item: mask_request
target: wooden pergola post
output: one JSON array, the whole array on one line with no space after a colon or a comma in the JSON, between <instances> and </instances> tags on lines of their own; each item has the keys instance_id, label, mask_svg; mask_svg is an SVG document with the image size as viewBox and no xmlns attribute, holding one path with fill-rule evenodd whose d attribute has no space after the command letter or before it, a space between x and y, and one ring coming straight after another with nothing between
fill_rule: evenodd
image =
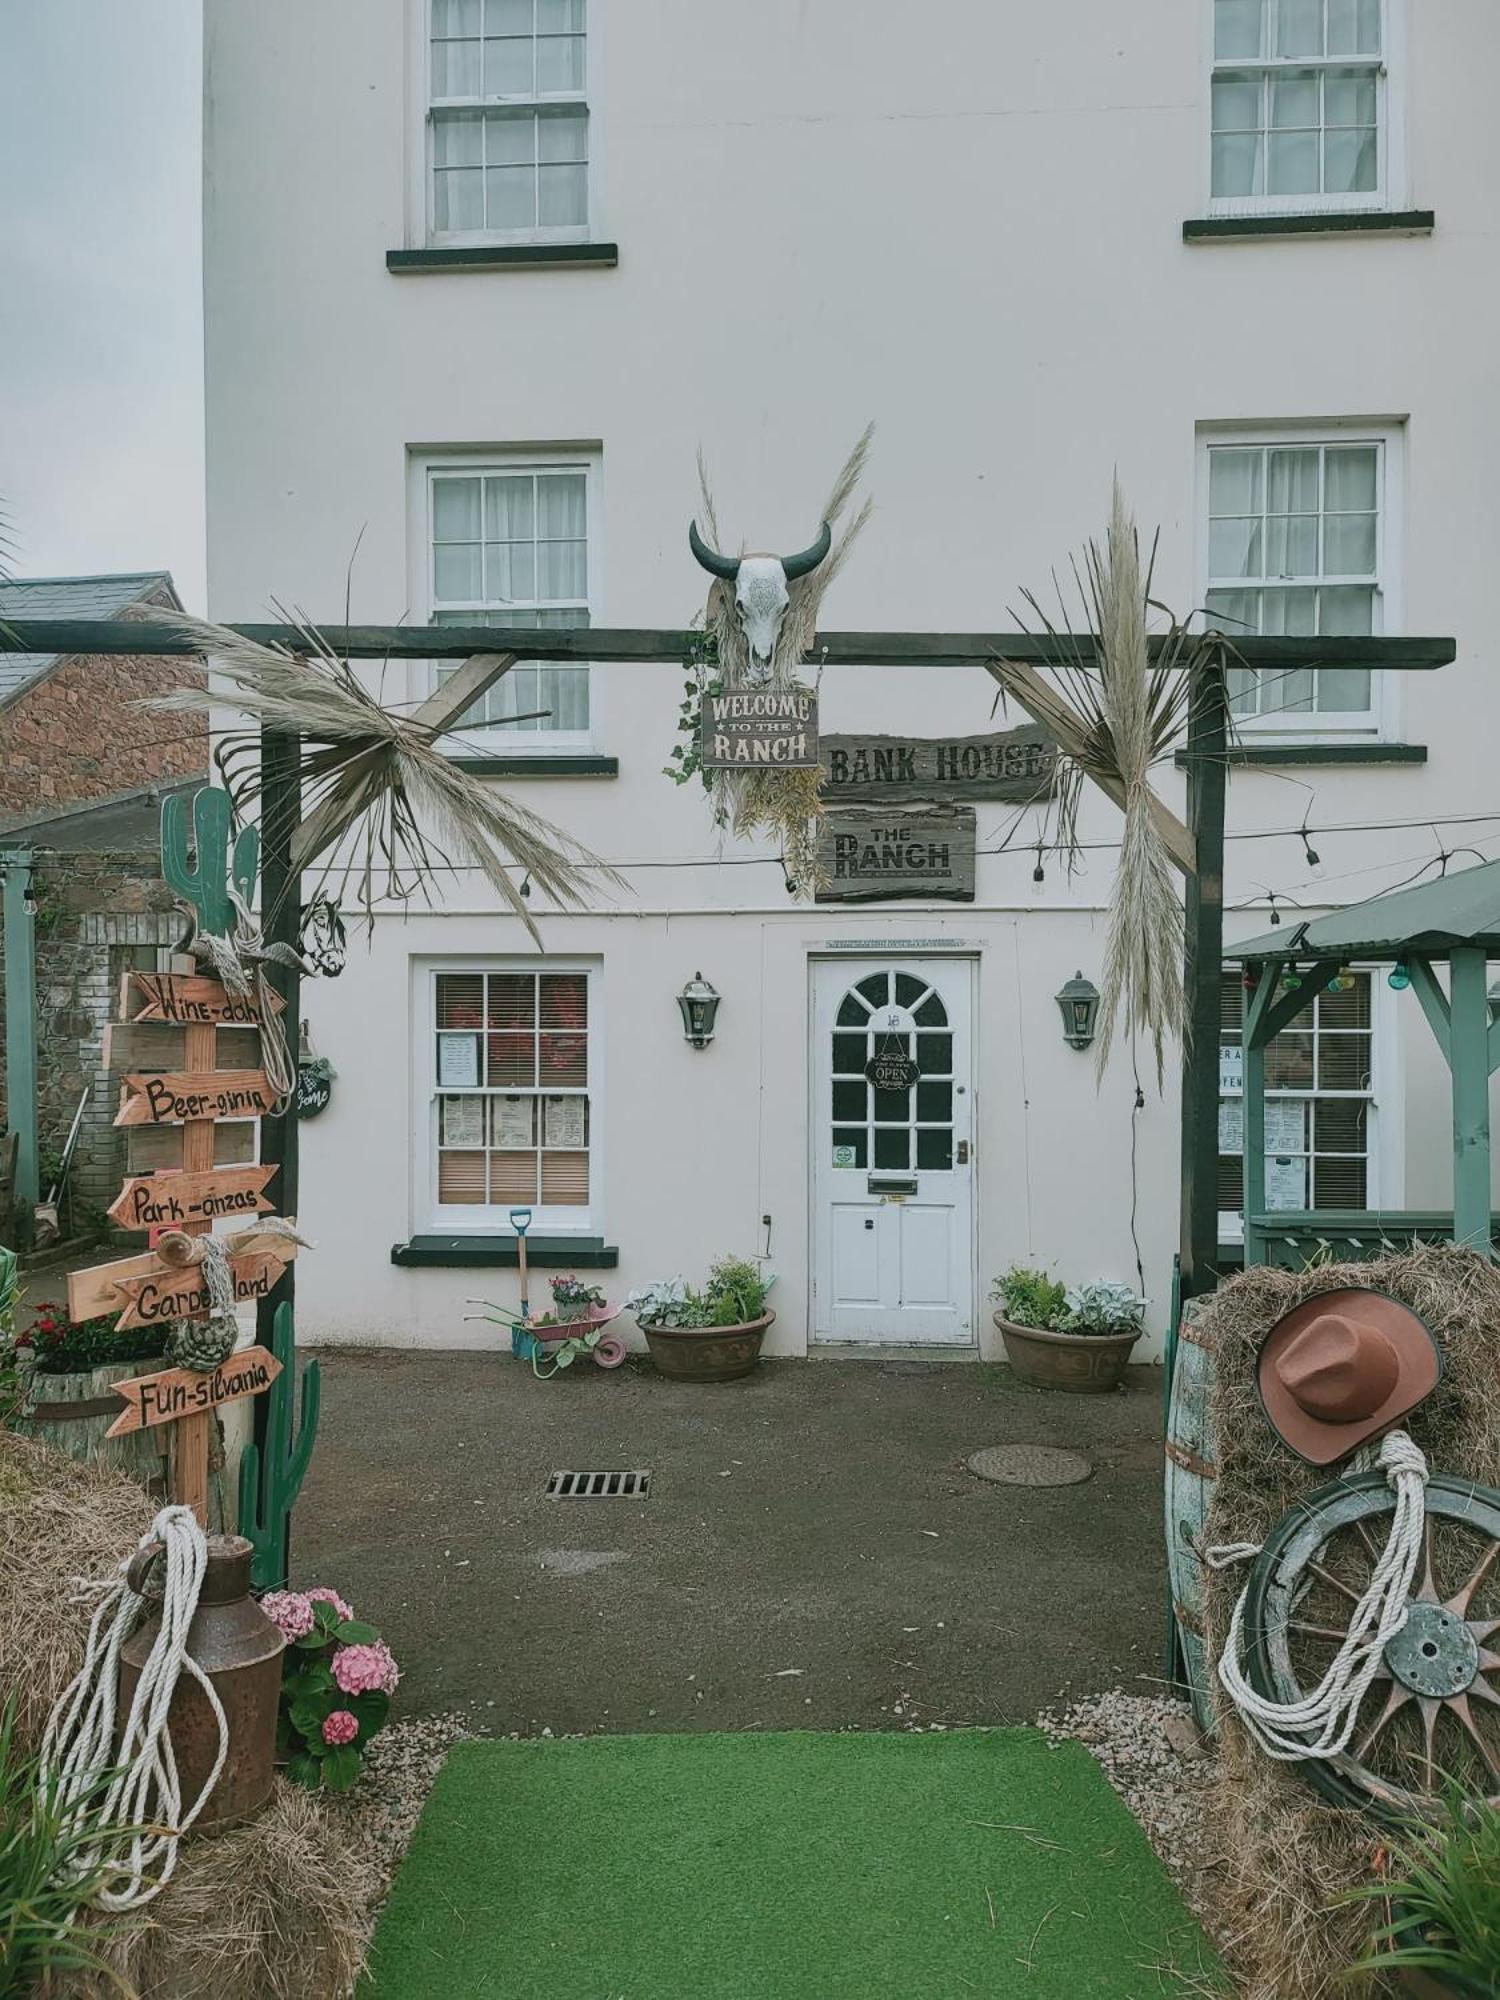
<instances>
[{"instance_id":1,"label":"wooden pergola post","mask_svg":"<svg viewBox=\"0 0 1500 2000\"><path fill-rule=\"evenodd\" d=\"M17 1135L16 1168L13 1192L14 1217L0 1213L0 1231L8 1237L13 1220L21 1248L28 1248L32 1240L36 1206L40 1198L38 1132L37 1026L34 921L31 904L33 856L28 850L0 852L0 868L3 872L3 919L5 987L5 1064L8 1127Z\"/></svg>"},{"instance_id":2,"label":"wooden pergola post","mask_svg":"<svg viewBox=\"0 0 1500 2000\"><path fill-rule=\"evenodd\" d=\"M1489 1105L1489 1016L1486 954L1479 947L1456 947L1450 952L1449 1055L1452 1085L1454 1241L1493 1256L1491 1214L1491 1151Z\"/></svg>"},{"instance_id":3,"label":"wooden pergola post","mask_svg":"<svg viewBox=\"0 0 1500 2000\"><path fill-rule=\"evenodd\" d=\"M1217 1180L1219 1093L1220 1000L1223 957L1223 872L1227 777L1228 721L1222 655L1195 670L1189 701L1187 753L1187 824L1191 839L1192 865L1184 870L1184 982L1185 1010L1181 1105L1180 1288L1183 1302L1213 1289L1217 1282L1219 1223Z\"/></svg>"}]
</instances>

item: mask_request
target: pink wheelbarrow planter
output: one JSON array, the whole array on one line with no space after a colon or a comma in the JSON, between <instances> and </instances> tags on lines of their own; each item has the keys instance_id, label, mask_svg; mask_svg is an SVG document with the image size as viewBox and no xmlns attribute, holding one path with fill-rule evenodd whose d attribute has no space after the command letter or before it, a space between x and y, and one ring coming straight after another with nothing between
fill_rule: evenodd
<instances>
[{"instance_id":1,"label":"pink wheelbarrow planter","mask_svg":"<svg viewBox=\"0 0 1500 2000\"><path fill-rule=\"evenodd\" d=\"M618 1305L606 1304L575 1320L559 1321L543 1316L512 1325L511 1336L512 1353L518 1358L529 1359L538 1378L545 1378L585 1356L602 1369L611 1370L623 1364L628 1351L620 1337L603 1331L621 1311Z\"/></svg>"}]
</instances>

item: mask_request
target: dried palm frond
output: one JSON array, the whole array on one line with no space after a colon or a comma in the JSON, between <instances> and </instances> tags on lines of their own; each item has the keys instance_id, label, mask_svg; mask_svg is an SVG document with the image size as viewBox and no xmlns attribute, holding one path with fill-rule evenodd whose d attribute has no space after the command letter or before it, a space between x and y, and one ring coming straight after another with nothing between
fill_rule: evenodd
<instances>
[{"instance_id":1,"label":"dried palm frond","mask_svg":"<svg viewBox=\"0 0 1500 2000\"><path fill-rule=\"evenodd\" d=\"M1092 541L1070 570L1092 642L1086 650L1069 628L1068 594L1054 577L1058 609L1055 620L1029 590L1022 594L1034 622L1022 627L1047 642L1045 664L1072 728L1059 746L1057 792L1044 844L1061 855L1071 871L1078 859L1078 814L1085 781L1100 783L1119 800L1125 818L1112 895L1096 1045L1097 1069L1104 1070L1118 1029L1127 1038L1140 1029L1152 1037L1159 1083L1164 1073L1165 1042L1183 1032L1183 911L1151 781L1152 770L1172 757L1187 735L1193 681L1201 673L1222 674L1225 642L1218 634L1195 632L1172 617L1157 635L1149 631L1150 613L1165 611L1151 594L1156 545L1143 569L1137 532L1116 480L1104 546ZM1003 689L1024 706L1035 679L1031 665L1000 659L993 670Z\"/></svg>"},{"instance_id":2,"label":"dried palm frond","mask_svg":"<svg viewBox=\"0 0 1500 2000\"><path fill-rule=\"evenodd\" d=\"M187 638L212 661L214 687L184 688L145 704L163 710L231 706L261 725L297 735L303 816L292 838L293 871L306 870L325 855L324 877L336 873L341 889L354 880L358 901L369 917L378 896L404 902L418 894L430 902L437 870L465 862L479 870L539 945L541 937L512 871L527 875L558 907L586 907L585 873L618 887L622 880L612 868L559 829L454 765L438 748L438 732L386 707L316 628L293 618L307 650L262 645L226 627L156 610L149 616ZM217 755L238 811L247 812L263 797L258 734L228 736Z\"/></svg>"},{"instance_id":3,"label":"dried palm frond","mask_svg":"<svg viewBox=\"0 0 1500 2000\"><path fill-rule=\"evenodd\" d=\"M711 788L718 817L738 835L768 834L778 838L790 883L802 897L810 899L822 883L817 841L824 810L818 770L714 773ZM846 523L844 519L866 467L874 431L873 422L864 430L840 471L819 518L836 530L829 554L815 570L788 583L788 602L776 640L768 678L772 687L787 688L802 684L803 669L813 651L823 597L840 572L873 510L868 498ZM719 673L726 688L748 685L748 649L736 610L734 584L717 579L710 589L704 623L715 648ZM723 547L705 461L701 449L698 455L701 519L714 547ZM816 687L821 670L814 666L813 683Z\"/></svg>"}]
</instances>

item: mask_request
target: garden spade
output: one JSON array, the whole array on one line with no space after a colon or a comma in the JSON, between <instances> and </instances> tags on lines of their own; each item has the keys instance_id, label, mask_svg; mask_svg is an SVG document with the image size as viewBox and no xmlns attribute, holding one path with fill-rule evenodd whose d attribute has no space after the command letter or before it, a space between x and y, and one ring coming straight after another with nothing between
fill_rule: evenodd
<instances>
[{"instance_id":1,"label":"garden spade","mask_svg":"<svg viewBox=\"0 0 1500 2000\"><path fill-rule=\"evenodd\" d=\"M526 1237L534 1215L530 1208L518 1207L509 1211L509 1220L517 1236L521 1319L524 1323L530 1317Z\"/></svg>"}]
</instances>

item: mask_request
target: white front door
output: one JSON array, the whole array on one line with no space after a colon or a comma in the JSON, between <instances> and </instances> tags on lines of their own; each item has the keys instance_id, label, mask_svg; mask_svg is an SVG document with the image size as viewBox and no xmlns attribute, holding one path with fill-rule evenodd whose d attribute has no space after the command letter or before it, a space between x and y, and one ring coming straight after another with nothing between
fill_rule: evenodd
<instances>
[{"instance_id":1,"label":"white front door","mask_svg":"<svg viewBox=\"0 0 1500 2000\"><path fill-rule=\"evenodd\" d=\"M813 963L813 1153L814 1339L827 1342L972 1345L974 1339L972 1026L974 966L968 959L867 959Z\"/></svg>"}]
</instances>

